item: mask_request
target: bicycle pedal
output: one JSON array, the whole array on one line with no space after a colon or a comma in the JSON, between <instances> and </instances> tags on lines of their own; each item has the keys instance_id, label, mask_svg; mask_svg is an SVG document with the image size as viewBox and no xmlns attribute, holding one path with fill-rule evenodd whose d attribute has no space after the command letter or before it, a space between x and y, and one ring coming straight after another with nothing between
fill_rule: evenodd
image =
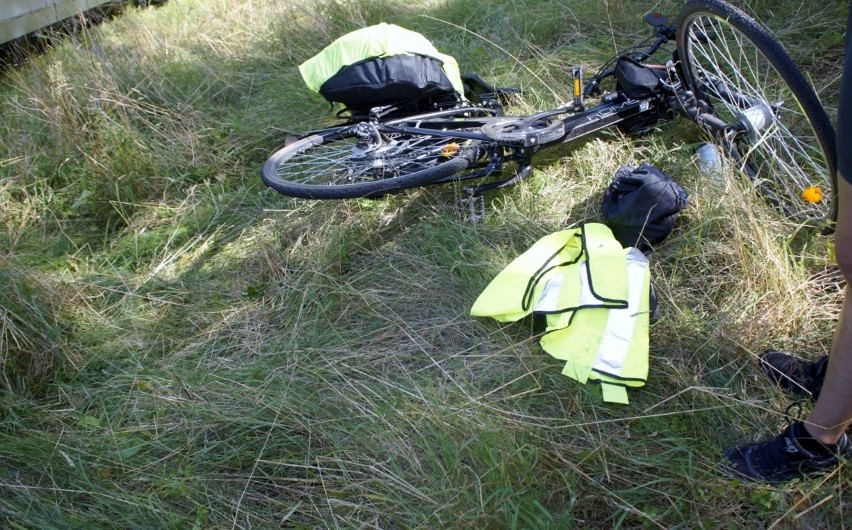
<instances>
[{"instance_id":1,"label":"bicycle pedal","mask_svg":"<svg viewBox=\"0 0 852 530\"><path fill-rule=\"evenodd\" d=\"M464 220L471 223L480 223L484 221L486 214L484 196L481 194L470 195L457 199L456 204L457 211Z\"/></svg>"}]
</instances>

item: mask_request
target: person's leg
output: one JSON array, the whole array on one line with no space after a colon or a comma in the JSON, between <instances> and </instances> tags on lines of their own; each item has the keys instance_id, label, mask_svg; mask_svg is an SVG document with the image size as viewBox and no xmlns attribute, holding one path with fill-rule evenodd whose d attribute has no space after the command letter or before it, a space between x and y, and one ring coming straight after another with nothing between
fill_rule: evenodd
<instances>
[{"instance_id":1,"label":"person's leg","mask_svg":"<svg viewBox=\"0 0 852 530\"><path fill-rule=\"evenodd\" d=\"M805 419L805 427L812 437L825 444L835 444L852 422L852 300L850 300L850 289L847 285L845 300L835 332L827 369L821 392L815 406ZM838 179L839 202L840 206L835 235L835 249L838 265L848 284L852 283L852 185L841 176Z\"/></svg>"},{"instance_id":2,"label":"person's leg","mask_svg":"<svg viewBox=\"0 0 852 530\"><path fill-rule=\"evenodd\" d=\"M831 469L839 465L839 456L850 452L852 445L844 430L852 423L852 329L852 303L849 284L852 279L852 183L843 177L852 177L852 32L852 0L850 0L850 9L847 20L846 60L841 82L837 132L838 170L838 216L835 234L835 252L838 265L847 283L846 293L839 320L836 326L825 376L816 404L804 422L796 421L772 440L730 448L725 453L729 466L741 477L768 482L787 481L815 471Z\"/></svg>"},{"instance_id":3,"label":"person's leg","mask_svg":"<svg viewBox=\"0 0 852 530\"><path fill-rule=\"evenodd\" d=\"M851 444L844 430L852 423L852 326L852 302L848 286L841 314L836 326L824 381L815 406L803 422L794 422L779 435L770 440L731 448L724 453L730 468L739 477L766 482L781 482L801 477L809 473L835 468L839 463L839 455L849 452ZM835 245L837 262L848 284L852 278L852 184L841 178L838 183L840 208L835 234Z\"/></svg>"}]
</instances>

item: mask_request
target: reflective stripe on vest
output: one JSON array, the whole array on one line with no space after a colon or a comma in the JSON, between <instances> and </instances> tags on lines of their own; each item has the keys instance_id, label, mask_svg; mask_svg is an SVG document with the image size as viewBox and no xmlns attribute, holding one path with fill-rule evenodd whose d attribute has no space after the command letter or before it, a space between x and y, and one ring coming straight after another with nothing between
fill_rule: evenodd
<instances>
[{"instance_id":1,"label":"reflective stripe on vest","mask_svg":"<svg viewBox=\"0 0 852 530\"><path fill-rule=\"evenodd\" d=\"M595 308L579 310L574 314L569 326L545 334L540 341L542 348L555 358L567 361L561 373L584 384L588 379L601 382L605 400L626 403L625 386L636 387L643 386L647 378L649 345L648 341L650 273L647 258L638 250L630 249L626 256L629 279L628 307L624 308L602 309Z\"/></svg>"}]
</instances>

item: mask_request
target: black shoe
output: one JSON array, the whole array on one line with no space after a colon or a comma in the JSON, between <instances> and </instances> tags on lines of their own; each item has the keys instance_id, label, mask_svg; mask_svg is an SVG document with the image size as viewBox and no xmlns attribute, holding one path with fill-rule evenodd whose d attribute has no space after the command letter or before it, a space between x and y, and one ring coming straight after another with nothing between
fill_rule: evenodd
<instances>
[{"instance_id":1,"label":"black shoe","mask_svg":"<svg viewBox=\"0 0 852 530\"><path fill-rule=\"evenodd\" d=\"M820 393L828 364L829 357L825 356L816 361L811 361L786 353L775 351L766 351L760 358L760 365L764 372L769 378L786 391L799 395L817 399Z\"/></svg>"},{"instance_id":2,"label":"black shoe","mask_svg":"<svg viewBox=\"0 0 852 530\"><path fill-rule=\"evenodd\" d=\"M845 432L836 445L824 445L809 436L802 422L794 422L775 438L769 441L731 448L724 453L737 478L768 483L775 483L791 480L816 471L832 469L839 464L839 456L846 456L850 450L850 442Z\"/></svg>"}]
</instances>

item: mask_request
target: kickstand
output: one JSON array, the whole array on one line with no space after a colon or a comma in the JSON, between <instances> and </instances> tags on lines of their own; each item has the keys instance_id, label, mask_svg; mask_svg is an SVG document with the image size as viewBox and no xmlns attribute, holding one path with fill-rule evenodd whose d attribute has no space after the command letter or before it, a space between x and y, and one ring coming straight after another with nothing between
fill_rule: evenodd
<instances>
[{"instance_id":1,"label":"kickstand","mask_svg":"<svg viewBox=\"0 0 852 530\"><path fill-rule=\"evenodd\" d=\"M456 209L460 216L466 221L473 224L477 224L483 222L485 218L485 203L483 194L477 192L476 187L472 186L468 186L463 189L464 196L456 200Z\"/></svg>"},{"instance_id":2,"label":"kickstand","mask_svg":"<svg viewBox=\"0 0 852 530\"><path fill-rule=\"evenodd\" d=\"M456 208L460 215L467 221L473 223L477 223L482 222L485 218L485 206L483 192L502 188L516 184L532 173L532 167L529 161L520 162L517 172L510 178L499 181L473 186L468 186L462 189L464 196L456 200Z\"/></svg>"}]
</instances>

